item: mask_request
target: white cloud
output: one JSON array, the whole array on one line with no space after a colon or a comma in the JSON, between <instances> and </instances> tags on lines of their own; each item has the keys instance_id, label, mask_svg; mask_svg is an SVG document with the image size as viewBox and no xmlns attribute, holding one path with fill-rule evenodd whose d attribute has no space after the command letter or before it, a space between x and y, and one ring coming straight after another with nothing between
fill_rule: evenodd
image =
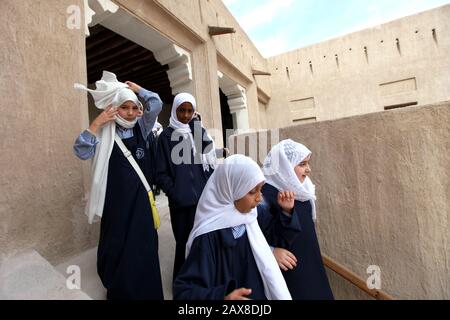
<instances>
[{"instance_id":1,"label":"white cloud","mask_svg":"<svg viewBox=\"0 0 450 320\"><path fill-rule=\"evenodd\" d=\"M254 28L263 24L265 24L271 21L279 14L281 10L288 10L294 4L294 0L269 0L269 1L256 8L252 11L239 18L240 23L244 30L249 31Z\"/></svg>"},{"instance_id":2,"label":"white cloud","mask_svg":"<svg viewBox=\"0 0 450 320\"><path fill-rule=\"evenodd\" d=\"M239 0L222 0L223 2L226 6L230 6L237 2Z\"/></svg>"},{"instance_id":3,"label":"white cloud","mask_svg":"<svg viewBox=\"0 0 450 320\"><path fill-rule=\"evenodd\" d=\"M280 34L272 36L256 42L255 45L263 56L267 58L273 56L283 53L289 50L291 44L286 34Z\"/></svg>"},{"instance_id":4,"label":"white cloud","mask_svg":"<svg viewBox=\"0 0 450 320\"><path fill-rule=\"evenodd\" d=\"M355 16L355 6L348 4L343 11L336 17L337 13L332 10L317 12L317 8L323 7L315 0L222 0L227 6L233 5L235 16L241 26L251 38L263 56L267 57L283 53L301 47L324 41L376 26L410 15L425 11L450 2L450 0L397 0L393 2L389 0L380 0L368 3L364 10L359 10L359 16ZM334 21L334 32L320 25L313 28L314 22L322 19ZM306 28L308 34L298 29L309 22ZM363 23L361 19L361 14L365 15ZM240 4L245 1L245 6Z\"/></svg>"}]
</instances>

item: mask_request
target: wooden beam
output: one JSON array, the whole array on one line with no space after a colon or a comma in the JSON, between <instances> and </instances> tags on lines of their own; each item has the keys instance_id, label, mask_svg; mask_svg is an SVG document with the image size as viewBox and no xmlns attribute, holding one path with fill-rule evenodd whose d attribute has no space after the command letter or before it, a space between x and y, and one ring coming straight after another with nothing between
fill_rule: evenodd
<instances>
[{"instance_id":1,"label":"wooden beam","mask_svg":"<svg viewBox=\"0 0 450 320\"><path fill-rule=\"evenodd\" d=\"M265 104L268 104L271 98L268 94L266 94L263 90L258 87L257 88L257 93L258 101L259 101Z\"/></svg>"},{"instance_id":2,"label":"wooden beam","mask_svg":"<svg viewBox=\"0 0 450 320\"><path fill-rule=\"evenodd\" d=\"M271 73L267 72L254 69L252 69L252 74L255 75L260 75L271 76Z\"/></svg>"},{"instance_id":3,"label":"wooden beam","mask_svg":"<svg viewBox=\"0 0 450 320\"><path fill-rule=\"evenodd\" d=\"M125 57L128 55L139 54L143 52L144 48L140 47L129 46L124 49L120 51L115 51L108 55L98 59L93 60L89 57L87 57L87 68L90 69L96 68L102 65L107 64L111 64L111 62L117 61L121 57Z\"/></svg>"},{"instance_id":4,"label":"wooden beam","mask_svg":"<svg viewBox=\"0 0 450 320\"><path fill-rule=\"evenodd\" d=\"M86 39L86 51L95 50L102 47L110 41L108 40L115 38L117 35L111 32L112 33L105 33L107 32L100 34L99 36L95 35L92 35L87 38Z\"/></svg>"},{"instance_id":5,"label":"wooden beam","mask_svg":"<svg viewBox=\"0 0 450 320\"><path fill-rule=\"evenodd\" d=\"M150 52L147 52L140 55L134 55L126 60L119 60L115 62L108 65L103 65L104 70L112 70L116 70L115 74L121 74L127 72L131 69L136 66L143 65L147 65L151 64L155 61ZM97 72L99 70L95 69L93 70L88 70L89 74L93 71Z\"/></svg>"},{"instance_id":6,"label":"wooden beam","mask_svg":"<svg viewBox=\"0 0 450 320\"><path fill-rule=\"evenodd\" d=\"M133 43L132 44L129 40L122 38L123 39L118 38L114 38L109 40L107 44L97 48L94 50L87 50L86 53L87 57L91 60L95 60L104 56L110 53L123 50L131 46L137 47L138 46Z\"/></svg>"},{"instance_id":7,"label":"wooden beam","mask_svg":"<svg viewBox=\"0 0 450 320\"><path fill-rule=\"evenodd\" d=\"M157 83L162 82L167 83L168 86L170 86L170 82L168 78L167 73L163 70L159 70L161 71L154 72L148 75L144 76L135 77L134 79L135 79L141 82L146 82Z\"/></svg>"},{"instance_id":8,"label":"wooden beam","mask_svg":"<svg viewBox=\"0 0 450 320\"><path fill-rule=\"evenodd\" d=\"M236 31L234 28L230 27L224 27L212 26L208 26L209 35L212 36L226 34L235 33Z\"/></svg>"}]
</instances>

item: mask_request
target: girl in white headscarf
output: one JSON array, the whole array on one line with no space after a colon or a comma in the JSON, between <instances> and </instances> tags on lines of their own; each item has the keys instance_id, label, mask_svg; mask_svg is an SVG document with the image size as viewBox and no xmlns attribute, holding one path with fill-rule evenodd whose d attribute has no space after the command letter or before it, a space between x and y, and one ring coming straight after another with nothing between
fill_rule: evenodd
<instances>
[{"instance_id":1,"label":"girl in white headscarf","mask_svg":"<svg viewBox=\"0 0 450 320\"><path fill-rule=\"evenodd\" d=\"M258 224L256 207L261 199L261 189L265 180L260 168L252 159L241 155L233 155L225 160L223 164L218 166L208 182L200 199L195 218L195 222L186 247L187 259L173 285L174 299L192 299L197 300L212 299L216 300L225 299L289 300L291 297L276 261L265 238Z\"/></svg>"},{"instance_id":2,"label":"girl in white headscarf","mask_svg":"<svg viewBox=\"0 0 450 320\"><path fill-rule=\"evenodd\" d=\"M120 83L114 74L105 71L101 80L96 82L96 91L77 84L76 88L86 90L92 94L97 108L104 110L78 138L74 146L75 154L82 159L94 158L91 190L86 210L91 224L95 216L101 217L100 236L97 257L97 269L101 280L106 289L108 299L163 299L163 295L158 254L158 238L147 191L141 180L127 158L114 140L115 135L118 135L148 180L150 176L152 150L148 148L148 136L162 107L162 102L157 94L146 90L132 82ZM138 99L136 92L144 101L145 108Z\"/></svg>"},{"instance_id":3,"label":"girl in white headscarf","mask_svg":"<svg viewBox=\"0 0 450 320\"><path fill-rule=\"evenodd\" d=\"M294 300L299 299L334 299L323 264L320 249L315 230L316 210L315 202L316 198L315 187L309 176L311 171L310 162L312 153L306 146L289 139L281 142L274 146L264 161L263 170L266 180L266 184L262 190L265 204L269 206L275 221L283 220L286 213L277 202L277 196L280 191L288 190L294 192L296 201L293 210L287 213L292 216L292 225L297 224L299 232L294 232L288 238L286 235L274 234L273 243L276 247L288 250L297 258L297 266L282 267L276 248L274 253L281 267L288 286Z\"/></svg>"},{"instance_id":4,"label":"girl in white headscarf","mask_svg":"<svg viewBox=\"0 0 450 320\"><path fill-rule=\"evenodd\" d=\"M173 275L173 280L184 262L185 245L193 225L196 208L200 197L208 179L213 172L216 160L215 155L215 146L213 141L202 126L200 119L196 112L197 106L195 98L190 93L179 93L173 101L169 126L159 135L158 141L156 183L163 190L168 197L170 210L171 224L176 243L176 248Z\"/></svg>"}]
</instances>

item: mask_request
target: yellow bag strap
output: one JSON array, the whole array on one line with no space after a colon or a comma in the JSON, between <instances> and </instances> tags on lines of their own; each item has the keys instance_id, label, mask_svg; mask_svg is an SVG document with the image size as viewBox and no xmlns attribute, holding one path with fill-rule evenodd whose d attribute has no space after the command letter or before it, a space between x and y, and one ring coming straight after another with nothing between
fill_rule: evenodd
<instances>
[{"instance_id":1,"label":"yellow bag strap","mask_svg":"<svg viewBox=\"0 0 450 320\"><path fill-rule=\"evenodd\" d=\"M160 219L153 193L151 190L148 193L151 207L154 224L156 230L158 230L160 226Z\"/></svg>"},{"instance_id":2,"label":"yellow bag strap","mask_svg":"<svg viewBox=\"0 0 450 320\"><path fill-rule=\"evenodd\" d=\"M156 230L160 227L160 219L153 193L142 171L130 152L126 147L120 137L116 133L115 137L115 141L138 175L142 182L145 188L148 193L150 206L151 207L152 215L154 223L154 226Z\"/></svg>"}]
</instances>

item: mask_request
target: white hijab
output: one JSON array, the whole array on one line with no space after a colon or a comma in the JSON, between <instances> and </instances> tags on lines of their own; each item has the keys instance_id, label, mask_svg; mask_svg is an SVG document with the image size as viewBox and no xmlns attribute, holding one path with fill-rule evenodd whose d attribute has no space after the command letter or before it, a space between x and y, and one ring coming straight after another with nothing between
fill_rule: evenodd
<instances>
[{"instance_id":1,"label":"white hijab","mask_svg":"<svg viewBox=\"0 0 450 320\"><path fill-rule=\"evenodd\" d=\"M94 221L95 216L101 217L103 212L106 191L109 160L113 147L116 127L116 123L125 128L133 128L138 120L130 122L118 116L115 122L109 122L102 127L98 135L100 143L96 146L96 150L93 162L91 186L89 198L85 209L85 213L88 217L90 224ZM108 106L118 107L127 101L131 101L142 109L142 105L133 91L129 89L127 84L118 81L116 75L107 71L103 71L102 79L96 82L96 90L91 90L80 84L76 83L74 87L80 90L85 90L91 94L98 109L104 109Z\"/></svg>"},{"instance_id":2,"label":"white hijab","mask_svg":"<svg viewBox=\"0 0 450 320\"><path fill-rule=\"evenodd\" d=\"M290 300L291 296L276 260L257 222L257 211L255 207L250 213L244 214L240 213L235 207L234 202L242 198L260 183L264 181L264 176L258 165L251 159L242 155L234 155L227 158L223 164L218 166L208 181L200 198L196 211L194 225L189 237L186 247L186 257L189 253L194 239L199 236L217 230L238 226L244 224L256 263L264 284L265 295L270 300Z\"/></svg>"},{"instance_id":3,"label":"white hijab","mask_svg":"<svg viewBox=\"0 0 450 320\"><path fill-rule=\"evenodd\" d=\"M282 141L273 147L265 159L263 166L263 171L266 178L266 182L281 191L291 191L296 193L295 199L303 202L310 201L312 206L312 217L315 222L317 220L315 202L316 198L315 191L315 186L308 176L302 184L295 173L294 168L312 153L307 147L290 139Z\"/></svg>"},{"instance_id":4,"label":"white hijab","mask_svg":"<svg viewBox=\"0 0 450 320\"><path fill-rule=\"evenodd\" d=\"M197 108L195 98L191 94L187 93L180 93L175 96L172 107L170 120L169 121L169 126L174 129L176 133L181 133L185 138L189 138L191 142L194 157L197 152L194 139L193 134L190 128L189 124L184 124L177 119L176 111L181 104L185 102L189 102L192 106L195 112ZM212 141L212 146L210 146L211 150L205 154L201 154L201 159L203 170L209 172L210 168L214 169L216 167L217 159L215 151L215 145L214 141L211 136L207 134L209 139ZM204 137L196 137L202 139ZM191 117L190 121L193 119Z\"/></svg>"}]
</instances>

